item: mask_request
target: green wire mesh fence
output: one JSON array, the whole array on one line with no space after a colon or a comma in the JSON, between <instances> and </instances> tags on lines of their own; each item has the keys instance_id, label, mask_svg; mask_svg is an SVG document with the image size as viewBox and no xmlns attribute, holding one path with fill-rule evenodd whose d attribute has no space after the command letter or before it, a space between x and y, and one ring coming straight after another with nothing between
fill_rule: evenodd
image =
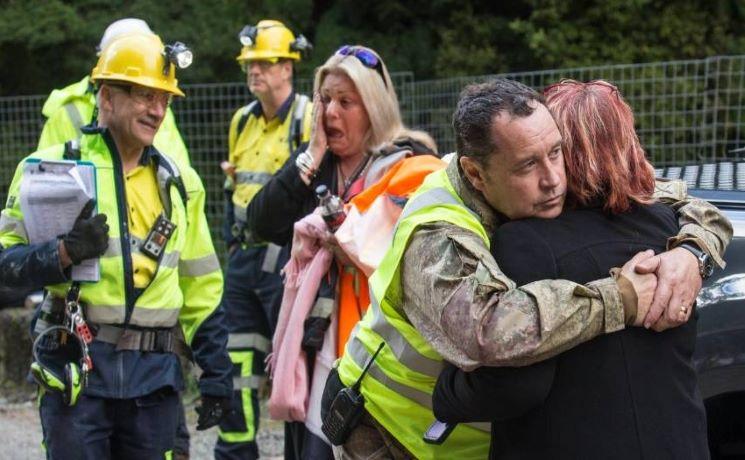
<instances>
[{"instance_id":1,"label":"green wire mesh fence","mask_svg":"<svg viewBox=\"0 0 745 460\"><path fill-rule=\"evenodd\" d=\"M499 75L518 80L539 90L564 78L580 80L604 79L616 84L635 111L638 132L651 160L658 167L718 161L738 156L736 150L745 144L743 139L745 99L745 55L712 57L707 59L624 65L613 65L514 73ZM174 102L173 107L183 137L189 149L193 165L200 174L208 191L207 214L218 248L223 208L222 184L224 180L218 163L227 157L227 132L230 119L235 110L249 102L251 97L244 83L183 85L188 98ZM488 80L494 75L415 81L411 72L397 72L392 75L405 121L409 126L427 131L436 139L441 153L453 151L455 147L450 121L459 93L466 84ZM40 111L46 96L0 97L0 204L5 202L8 187L17 163L26 155L34 150L44 121ZM312 81L300 80L296 82L296 91L310 94Z\"/></svg>"}]
</instances>

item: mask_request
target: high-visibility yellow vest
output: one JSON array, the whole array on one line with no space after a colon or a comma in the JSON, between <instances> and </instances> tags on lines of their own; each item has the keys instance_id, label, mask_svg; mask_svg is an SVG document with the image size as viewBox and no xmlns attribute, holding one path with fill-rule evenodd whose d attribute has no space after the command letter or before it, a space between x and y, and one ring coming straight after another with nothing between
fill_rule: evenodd
<instances>
[{"instance_id":1,"label":"high-visibility yellow vest","mask_svg":"<svg viewBox=\"0 0 745 460\"><path fill-rule=\"evenodd\" d=\"M279 115L268 121L260 113L260 104L255 101L239 109L232 118L229 130L229 162L236 166L234 183L227 183L226 188L231 189L235 220L243 223L246 219L246 209L251 200L261 188L286 161L294 149L309 140L312 106L307 96L296 94L292 103L283 117Z\"/></svg>"},{"instance_id":2,"label":"high-visibility yellow vest","mask_svg":"<svg viewBox=\"0 0 745 460\"><path fill-rule=\"evenodd\" d=\"M105 214L110 228L108 248L100 260L100 282L81 284L80 299L87 320L93 323L117 325L128 324L141 327L169 328L181 323L188 344L200 325L218 306L222 293L222 273L215 253L204 212L205 191L197 173L189 167L181 168L163 154L159 156L157 172L158 190L165 212L176 227L158 261L158 267L150 283L135 301L132 256L139 251L139 239L132 237L128 230L126 205L121 161L116 151L111 151L104 136L114 145L109 134L92 134L81 137L80 159L94 164L96 168L97 200L97 212ZM0 216L0 245L7 247L28 243L19 197L24 162L20 162L9 190L9 203ZM58 145L36 152L29 157L45 160L61 160L66 146ZM64 298L71 283L45 287L54 296Z\"/></svg>"},{"instance_id":3,"label":"high-visibility yellow vest","mask_svg":"<svg viewBox=\"0 0 745 460\"><path fill-rule=\"evenodd\" d=\"M43 149L81 137L81 128L91 122L92 117L95 106L95 98L87 75L80 81L61 89L54 90L45 102L41 112L47 119L41 132L37 150ZM175 122L175 118L170 106L153 140L153 144L160 152L166 152L180 167L186 167L190 165L189 154Z\"/></svg>"},{"instance_id":4,"label":"high-visibility yellow vest","mask_svg":"<svg viewBox=\"0 0 745 460\"><path fill-rule=\"evenodd\" d=\"M418 459L484 459L488 457L490 434L488 424L459 424L442 445L424 444L423 435L435 418L432 411L432 393L438 376L443 366L442 358L407 319L405 314L395 302L400 296L400 265L410 237L420 225L437 221L448 222L471 231L482 237L487 245L489 241L486 231L475 213L467 208L458 196L443 169L429 175L405 207L397 225L392 244L378 268L370 278L370 292L371 304L363 319L359 322L346 346L345 353L339 364L339 374L343 383L349 387L358 379L365 365L381 342L386 342L361 384L366 410Z\"/></svg>"}]
</instances>

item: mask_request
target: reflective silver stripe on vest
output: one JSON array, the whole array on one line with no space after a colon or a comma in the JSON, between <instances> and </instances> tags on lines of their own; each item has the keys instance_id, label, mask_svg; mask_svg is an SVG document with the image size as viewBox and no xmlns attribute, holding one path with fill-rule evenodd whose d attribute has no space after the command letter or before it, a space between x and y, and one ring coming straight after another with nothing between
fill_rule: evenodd
<instances>
[{"instance_id":1,"label":"reflective silver stripe on vest","mask_svg":"<svg viewBox=\"0 0 745 460\"><path fill-rule=\"evenodd\" d=\"M159 264L159 267L175 268L179 266L180 255L180 251L171 251L173 252L168 252L161 256L161 260Z\"/></svg>"},{"instance_id":2,"label":"reflective silver stripe on vest","mask_svg":"<svg viewBox=\"0 0 745 460\"><path fill-rule=\"evenodd\" d=\"M263 186L273 177L273 174L265 172L237 171L235 177L235 184L255 184ZM234 218L236 222L246 222L247 218L247 207L238 206L234 205Z\"/></svg>"},{"instance_id":3,"label":"reflective silver stripe on vest","mask_svg":"<svg viewBox=\"0 0 745 460\"><path fill-rule=\"evenodd\" d=\"M108 245L106 250L103 255L103 257L118 257L122 255L121 241L119 237L110 237L108 240Z\"/></svg>"},{"instance_id":4,"label":"reflective silver stripe on vest","mask_svg":"<svg viewBox=\"0 0 745 460\"><path fill-rule=\"evenodd\" d=\"M23 221L22 220L11 217L6 214L0 214L0 232L11 232L21 237L28 242L28 238Z\"/></svg>"},{"instance_id":5,"label":"reflective silver stripe on vest","mask_svg":"<svg viewBox=\"0 0 745 460\"><path fill-rule=\"evenodd\" d=\"M172 327L177 324L181 309L179 308L159 308L155 309L147 308L135 307L130 320L130 324L148 327Z\"/></svg>"},{"instance_id":6,"label":"reflective silver stripe on vest","mask_svg":"<svg viewBox=\"0 0 745 460\"><path fill-rule=\"evenodd\" d=\"M175 268L180 265L180 251L171 251L164 254L159 264L160 267ZM118 257L122 256L121 242L119 237L108 239L108 246L103 256L106 257ZM144 240L134 235L130 235L130 250L131 254L144 254L139 250Z\"/></svg>"},{"instance_id":7,"label":"reflective silver stripe on vest","mask_svg":"<svg viewBox=\"0 0 745 460\"><path fill-rule=\"evenodd\" d=\"M442 187L436 187L420 194L408 202L399 218L399 222L424 208L438 204L451 204L461 207L469 212L475 217L480 220L478 214L459 201L446 189Z\"/></svg>"},{"instance_id":8,"label":"reflective silver stripe on vest","mask_svg":"<svg viewBox=\"0 0 745 460\"><path fill-rule=\"evenodd\" d=\"M200 258L187 260L183 259L179 260L178 262L179 276L196 277L208 274L220 270L220 264L216 255L213 253Z\"/></svg>"},{"instance_id":9,"label":"reflective silver stripe on vest","mask_svg":"<svg viewBox=\"0 0 745 460\"><path fill-rule=\"evenodd\" d=\"M233 377L233 386L234 390L243 389L243 388L252 389L259 389L263 385L266 380L266 376L262 376L250 375L252 376L238 377Z\"/></svg>"},{"instance_id":10,"label":"reflective silver stripe on vest","mask_svg":"<svg viewBox=\"0 0 745 460\"><path fill-rule=\"evenodd\" d=\"M131 317L130 324L145 327L172 327L177 323L180 312L180 308L149 308L135 307ZM124 305L87 305L85 308L85 315L87 320L94 323L111 324L122 324L124 321L125 309Z\"/></svg>"},{"instance_id":11,"label":"reflective silver stripe on vest","mask_svg":"<svg viewBox=\"0 0 745 460\"><path fill-rule=\"evenodd\" d=\"M409 386L403 385L390 378L378 367L377 363L373 363L370 367L368 373L376 380L385 386L398 394L410 399L427 408L432 409L432 395ZM360 368L364 368L371 356L371 355L361 342L353 331L351 341L347 346L347 351L352 359Z\"/></svg>"},{"instance_id":12,"label":"reflective silver stripe on vest","mask_svg":"<svg viewBox=\"0 0 745 460\"><path fill-rule=\"evenodd\" d=\"M239 171L237 171L235 175L235 184L258 184L263 186L271 179L273 175L269 173L265 172Z\"/></svg>"},{"instance_id":13,"label":"reflective silver stripe on vest","mask_svg":"<svg viewBox=\"0 0 745 460\"><path fill-rule=\"evenodd\" d=\"M81 129L84 124L81 116L76 106L72 103L64 104L64 107L77 134L79 137L81 134Z\"/></svg>"},{"instance_id":14,"label":"reflective silver stripe on vest","mask_svg":"<svg viewBox=\"0 0 745 460\"><path fill-rule=\"evenodd\" d=\"M422 406L432 410L432 396L426 392L402 384L390 378L378 367L377 363L373 363L370 367L368 373L376 380L394 392L415 402ZM348 345L347 350L353 360L360 368L364 368L371 356L371 355L357 337L356 330L352 332L351 341ZM489 423L467 423L466 425L481 431L490 432L491 426Z\"/></svg>"},{"instance_id":15,"label":"reflective silver stripe on vest","mask_svg":"<svg viewBox=\"0 0 745 460\"><path fill-rule=\"evenodd\" d=\"M419 353L392 324L390 324L381 309L371 289L370 292L370 308L372 311L373 319L371 329L383 338L386 343L393 352L399 362L411 370L430 376L437 378L443 367L442 361L429 358Z\"/></svg>"},{"instance_id":16,"label":"reflective silver stripe on vest","mask_svg":"<svg viewBox=\"0 0 745 460\"><path fill-rule=\"evenodd\" d=\"M267 338L257 333L229 333L227 347L230 350L250 348L266 353L271 349L271 341Z\"/></svg>"}]
</instances>

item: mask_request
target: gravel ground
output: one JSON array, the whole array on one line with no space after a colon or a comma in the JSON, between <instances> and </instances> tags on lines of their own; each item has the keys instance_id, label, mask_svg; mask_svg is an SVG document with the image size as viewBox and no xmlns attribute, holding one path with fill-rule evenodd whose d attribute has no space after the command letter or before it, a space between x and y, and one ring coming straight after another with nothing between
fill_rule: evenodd
<instances>
[{"instance_id":1,"label":"gravel ground","mask_svg":"<svg viewBox=\"0 0 745 460\"><path fill-rule=\"evenodd\" d=\"M11 403L0 399L0 460L32 460L43 459L44 455L41 446L42 435L35 402ZM267 418L262 418L257 436L261 457L270 460L277 460L282 458L283 452L283 422L272 421ZM205 460L213 458L212 451L217 434L216 428L201 432L195 431L196 421L196 415L192 403L186 407L189 428L191 435L191 460ZM262 414L267 414L265 400L262 404Z\"/></svg>"}]
</instances>

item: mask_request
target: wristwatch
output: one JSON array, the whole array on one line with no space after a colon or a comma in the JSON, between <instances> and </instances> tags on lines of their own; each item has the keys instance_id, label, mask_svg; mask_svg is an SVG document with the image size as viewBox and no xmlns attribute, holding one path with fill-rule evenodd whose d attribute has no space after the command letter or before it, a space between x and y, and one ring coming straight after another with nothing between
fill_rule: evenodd
<instances>
[{"instance_id":1,"label":"wristwatch","mask_svg":"<svg viewBox=\"0 0 745 460\"><path fill-rule=\"evenodd\" d=\"M686 242L677 246L683 248L689 251L697 258L699 267L699 272L701 276L704 280L708 279L713 273L714 267L711 257L706 253L702 251L699 247L694 244Z\"/></svg>"}]
</instances>

